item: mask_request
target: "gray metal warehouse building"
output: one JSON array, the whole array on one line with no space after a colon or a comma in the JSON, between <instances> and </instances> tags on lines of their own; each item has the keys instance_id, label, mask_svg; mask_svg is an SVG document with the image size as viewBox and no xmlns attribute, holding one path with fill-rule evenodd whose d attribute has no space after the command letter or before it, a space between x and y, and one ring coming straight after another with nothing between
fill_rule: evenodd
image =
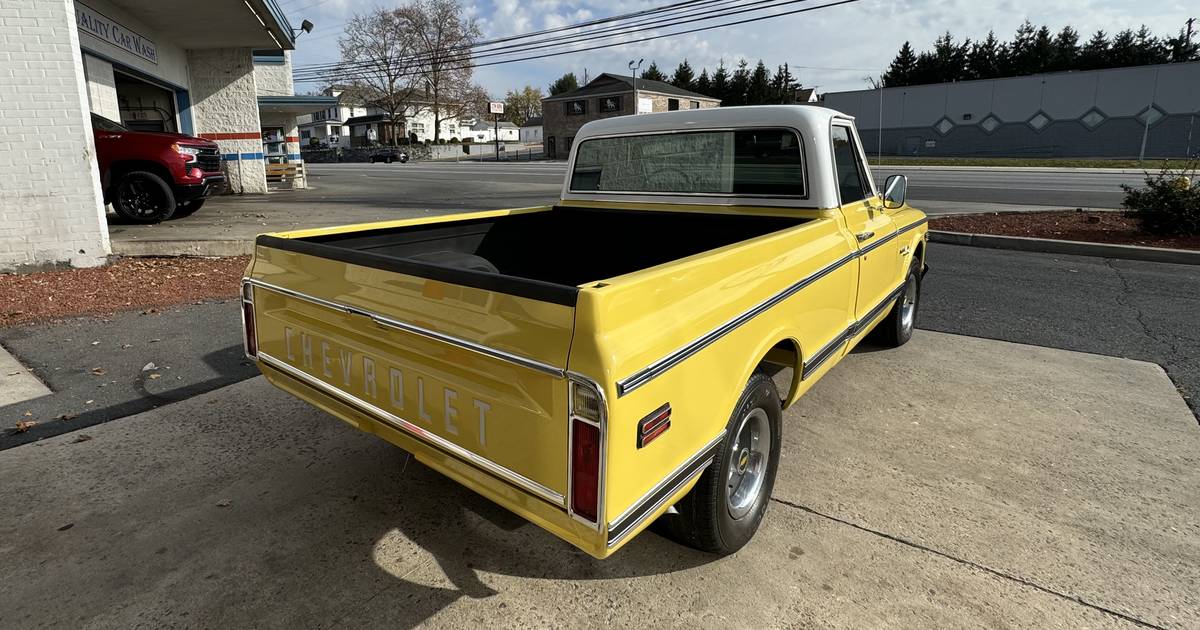
<instances>
[{"instance_id":1,"label":"gray metal warehouse building","mask_svg":"<svg viewBox=\"0 0 1200 630\"><path fill-rule=\"evenodd\" d=\"M1197 155L1200 147L1200 61L1091 71L1064 72L996 79L869 90L826 93L822 105L856 116L865 149L874 154L882 141L882 153L889 155L938 156L1088 157L1121 158L1144 156L1155 158Z\"/></svg>"}]
</instances>

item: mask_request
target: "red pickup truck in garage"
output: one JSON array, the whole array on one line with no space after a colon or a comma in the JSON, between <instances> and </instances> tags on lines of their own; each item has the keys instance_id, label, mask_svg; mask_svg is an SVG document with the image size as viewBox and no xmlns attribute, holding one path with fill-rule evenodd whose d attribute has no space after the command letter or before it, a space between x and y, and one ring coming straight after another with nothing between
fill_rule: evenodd
<instances>
[{"instance_id":1,"label":"red pickup truck in garage","mask_svg":"<svg viewBox=\"0 0 1200 630\"><path fill-rule=\"evenodd\" d=\"M142 223L154 223L196 212L208 197L224 189L225 177L220 167L221 156L216 142L184 134L133 131L120 124L92 113L92 124L105 203L111 203L118 215L127 220Z\"/></svg>"}]
</instances>

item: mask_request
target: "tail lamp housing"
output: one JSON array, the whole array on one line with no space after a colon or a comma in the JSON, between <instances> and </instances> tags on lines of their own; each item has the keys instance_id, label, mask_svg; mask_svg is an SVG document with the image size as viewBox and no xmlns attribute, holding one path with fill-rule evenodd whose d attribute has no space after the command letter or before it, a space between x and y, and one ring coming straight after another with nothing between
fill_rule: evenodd
<instances>
[{"instance_id":1,"label":"tail lamp housing","mask_svg":"<svg viewBox=\"0 0 1200 630\"><path fill-rule=\"evenodd\" d=\"M257 334L254 315L253 286L248 282L243 282L242 287L242 319L244 339L244 350L247 357L257 360Z\"/></svg>"},{"instance_id":2,"label":"tail lamp housing","mask_svg":"<svg viewBox=\"0 0 1200 630\"><path fill-rule=\"evenodd\" d=\"M598 529L603 524L604 467L606 448L606 403L602 392L596 384L588 379L573 375L569 379L569 418L570 426L568 511L572 517Z\"/></svg>"}]
</instances>

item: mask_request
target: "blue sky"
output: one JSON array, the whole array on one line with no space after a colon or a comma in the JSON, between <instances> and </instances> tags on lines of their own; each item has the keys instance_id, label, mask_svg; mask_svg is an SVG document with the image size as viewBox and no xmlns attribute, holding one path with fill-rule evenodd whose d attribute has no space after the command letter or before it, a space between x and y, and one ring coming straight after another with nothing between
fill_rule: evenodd
<instances>
[{"instance_id":1,"label":"blue sky","mask_svg":"<svg viewBox=\"0 0 1200 630\"><path fill-rule=\"evenodd\" d=\"M860 1L856 3L739 26L601 50L476 69L476 81L495 96L527 84L543 88L566 71L574 71L581 79L585 70L593 77L602 72L626 72L629 59L655 60L667 74L685 56L698 73L701 65L713 69L721 58L730 66L743 56L753 63L761 58L772 68L787 61L806 86L817 86L820 92L866 88L865 77L886 67L904 40L911 40L916 49L927 48L939 34L949 29L956 37L980 38L993 28L999 38L1008 39L1025 17L1056 30L1069 23L1083 33L1083 40L1099 28L1109 33L1146 24L1160 36L1176 34L1188 17L1200 17L1200 7L1193 3L1074 0L1009 0L993 3L965 0ZM463 7L478 20L486 39L566 25L585 20L667 4L672 0L563 1L559 0L462 0ZM396 7L400 2L349 0L279 0L294 26L307 18L316 25L312 33L299 36L294 61L297 66L338 60L337 38L346 19L377 6ZM312 84L297 84L297 93L318 87Z\"/></svg>"}]
</instances>

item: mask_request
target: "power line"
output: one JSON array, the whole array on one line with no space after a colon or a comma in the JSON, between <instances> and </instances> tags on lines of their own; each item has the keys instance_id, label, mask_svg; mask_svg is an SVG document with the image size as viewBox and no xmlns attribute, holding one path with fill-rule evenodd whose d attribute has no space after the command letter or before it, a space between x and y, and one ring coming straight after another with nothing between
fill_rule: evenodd
<instances>
[{"instance_id":1,"label":"power line","mask_svg":"<svg viewBox=\"0 0 1200 630\"><path fill-rule=\"evenodd\" d=\"M690 0L656 8L616 16L612 16L551 29L547 29L446 48L447 51L475 49L533 37L620 21L639 19L644 20L621 25L611 26L586 33L576 33L493 49L476 51L481 52L525 46L545 41L576 37L647 23L644 19L650 16L651 20L662 19L662 15L679 12L675 17L687 17L696 13L690 13L706 5L723 4L742 0ZM311 64L295 67L295 71L306 72L322 69L334 69L343 66L377 64L383 60L367 60L362 62ZM417 59L427 55L418 54L395 58L399 60ZM759 2L773 0L759 0Z\"/></svg>"},{"instance_id":2,"label":"power line","mask_svg":"<svg viewBox=\"0 0 1200 630\"><path fill-rule=\"evenodd\" d=\"M467 62L463 67L482 67L557 56L632 44L738 25L856 2L858 0L843 0L823 5L764 15L658 35L567 50L551 52L483 63L470 63L472 57L468 54L454 59L444 60L448 63ZM528 46L521 50L499 53L479 55L485 57L509 54L515 54L541 48L575 44L597 39L605 39L657 28L653 26L648 26L617 33L595 36L584 36L572 42L535 46ZM719 11L712 15L677 21L663 26L671 27L698 21L704 21L748 12L780 7L809 0L788 0L769 7L747 8ZM313 82L331 79L361 78L369 75L369 63L360 65L362 69L332 77L330 72L315 72L301 73L296 80L302 82ZM401 77L418 74L418 72L402 73Z\"/></svg>"}]
</instances>

